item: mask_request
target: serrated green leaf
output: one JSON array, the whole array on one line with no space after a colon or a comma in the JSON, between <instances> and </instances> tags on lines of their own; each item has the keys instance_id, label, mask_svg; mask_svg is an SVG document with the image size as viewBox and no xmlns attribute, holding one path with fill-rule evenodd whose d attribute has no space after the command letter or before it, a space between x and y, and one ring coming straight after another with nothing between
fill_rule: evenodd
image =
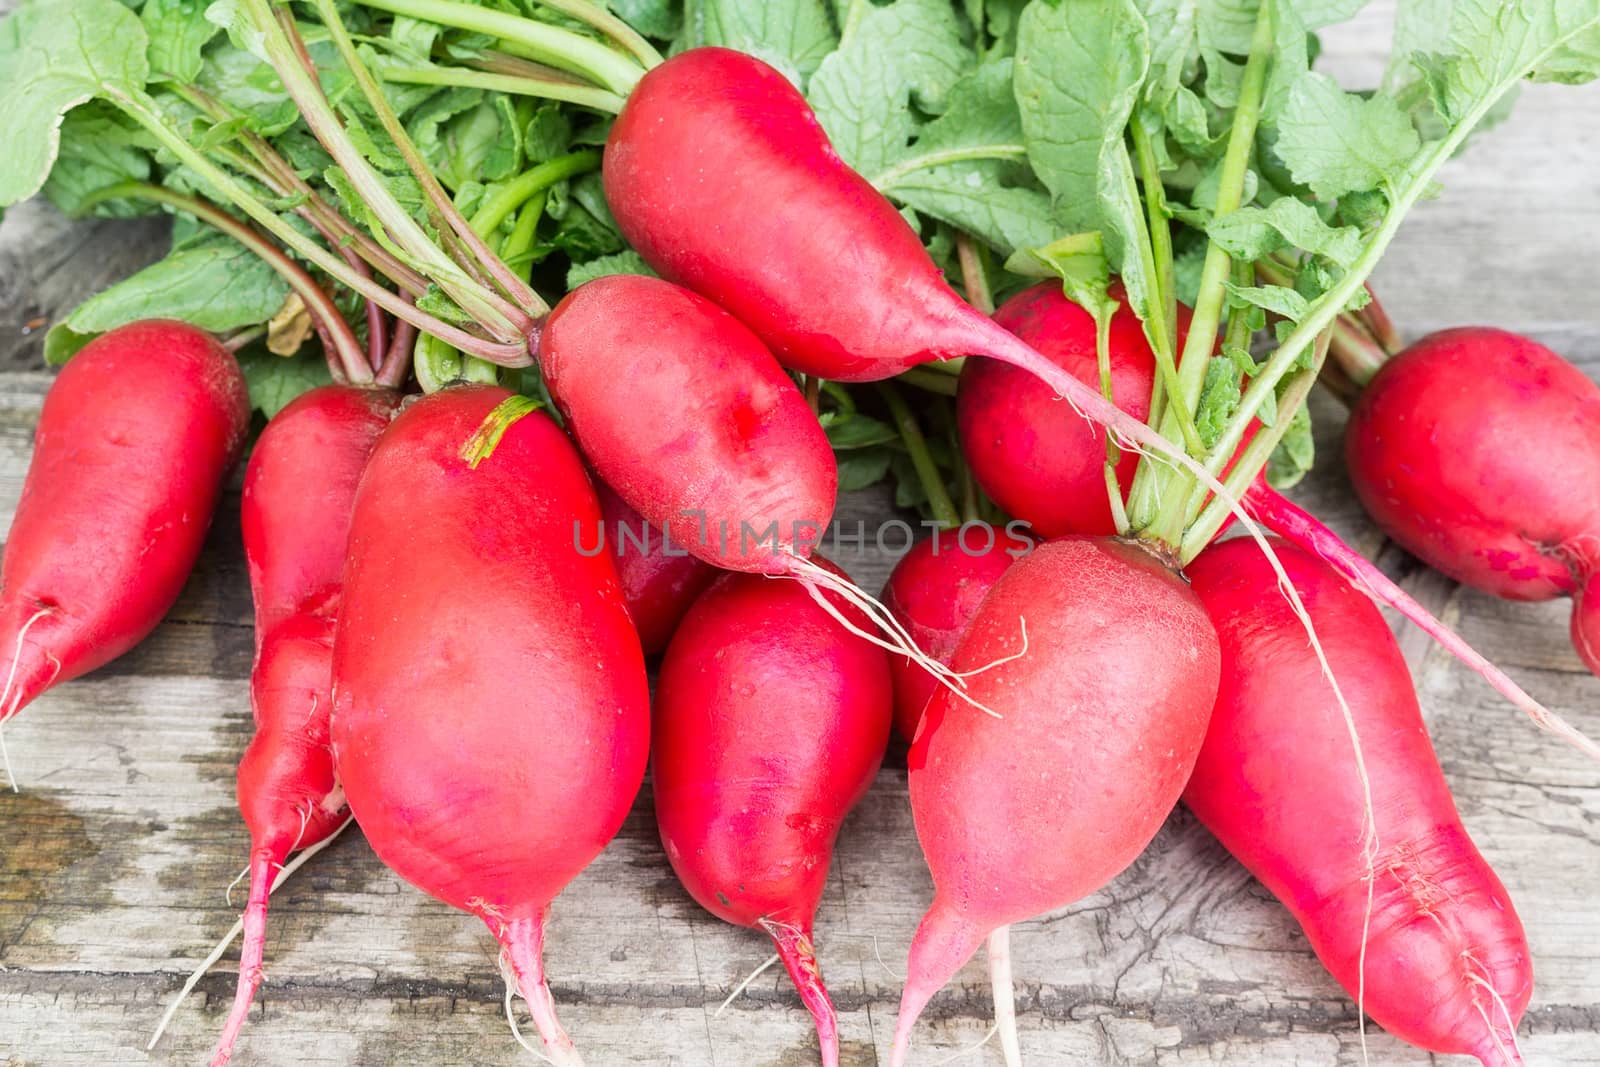
<instances>
[{"instance_id":1,"label":"serrated green leaf","mask_svg":"<svg viewBox=\"0 0 1600 1067\"><path fill-rule=\"evenodd\" d=\"M143 130L128 127L113 108L93 101L68 113L64 120L59 154L43 188L44 195L64 214L74 218L85 212L84 200L89 194L123 182L147 180L151 175L150 140ZM148 202L122 199L95 204L93 214L104 217L131 217L152 212L157 209Z\"/></svg>"},{"instance_id":2,"label":"serrated green leaf","mask_svg":"<svg viewBox=\"0 0 1600 1067\"><path fill-rule=\"evenodd\" d=\"M901 158L920 127L920 113L937 114L947 109L947 98L974 56L962 40L954 11L945 0L898 0L886 6L869 8L847 42L821 62L809 84L808 96L818 118L840 156L865 175L879 175Z\"/></svg>"},{"instance_id":3,"label":"serrated green leaf","mask_svg":"<svg viewBox=\"0 0 1600 1067\"><path fill-rule=\"evenodd\" d=\"M567 272L566 285L569 291L596 278L618 275L635 275L656 276L654 271L637 252L629 249L614 254L602 256L580 263L574 263Z\"/></svg>"},{"instance_id":4,"label":"serrated green leaf","mask_svg":"<svg viewBox=\"0 0 1600 1067\"><path fill-rule=\"evenodd\" d=\"M889 470L894 453L886 447L853 450L837 457L838 479L838 491L842 493L864 490L883 480Z\"/></svg>"},{"instance_id":5,"label":"serrated green leaf","mask_svg":"<svg viewBox=\"0 0 1600 1067\"><path fill-rule=\"evenodd\" d=\"M42 187L58 154L61 122L67 112L110 88L127 93L141 90L150 73L147 58L148 38L136 14L113 0L29 0L0 22L0 144L6 146L0 162L0 207L31 197Z\"/></svg>"},{"instance_id":6,"label":"serrated green leaf","mask_svg":"<svg viewBox=\"0 0 1600 1067\"><path fill-rule=\"evenodd\" d=\"M162 317L178 319L216 333L265 322L281 308L290 290L274 270L252 252L231 240L222 239L184 247L94 296L77 307L64 321L78 333L101 333L140 319Z\"/></svg>"},{"instance_id":7,"label":"serrated green leaf","mask_svg":"<svg viewBox=\"0 0 1600 1067\"><path fill-rule=\"evenodd\" d=\"M238 354L238 361L244 376L252 407L261 411L269 419L275 416L295 398L310 390L331 383L331 377L324 360L310 354L288 357L277 356L253 346Z\"/></svg>"},{"instance_id":8,"label":"serrated green leaf","mask_svg":"<svg viewBox=\"0 0 1600 1067\"><path fill-rule=\"evenodd\" d=\"M1341 267L1350 267L1362 249L1361 231L1352 226L1334 228L1324 221L1313 206L1299 200L1286 197L1277 200L1267 207L1247 206L1210 222L1206 233L1234 257L1254 261L1283 249L1299 250L1323 257Z\"/></svg>"},{"instance_id":9,"label":"serrated green leaf","mask_svg":"<svg viewBox=\"0 0 1600 1067\"><path fill-rule=\"evenodd\" d=\"M1242 304L1257 307L1295 323L1304 318L1309 309L1309 301L1302 294L1291 288L1273 285L1261 286L1239 286L1227 282L1227 288L1231 297Z\"/></svg>"},{"instance_id":10,"label":"serrated green leaf","mask_svg":"<svg viewBox=\"0 0 1600 1067\"><path fill-rule=\"evenodd\" d=\"M220 27L207 18L205 0L146 0L139 16L149 37L148 61L152 73L166 76L181 82L193 82L203 67L202 49L219 33Z\"/></svg>"},{"instance_id":11,"label":"serrated green leaf","mask_svg":"<svg viewBox=\"0 0 1600 1067\"><path fill-rule=\"evenodd\" d=\"M1287 489L1300 481L1313 465L1315 456L1314 438L1308 406L1302 403L1293 414L1285 434L1269 459L1266 470L1266 481L1276 489Z\"/></svg>"},{"instance_id":12,"label":"serrated green leaf","mask_svg":"<svg viewBox=\"0 0 1600 1067\"><path fill-rule=\"evenodd\" d=\"M801 87L839 43L832 18L823 0L687 0L684 6L682 47L713 45L733 48L756 56L777 68Z\"/></svg>"},{"instance_id":13,"label":"serrated green leaf","mask_svg":"<svg viewBox=\"0 0 1600 1067\"><path fill-rule=\"evenodd\" d=\"M1389 96L1379 95L1367 98L1344 92L1331 78L1314 72L1304 75L1294 87L1280 124L1276 149L1297 182L1309 186L1318 197L1331 200L1346 193L1379 188L1400 180L1420 147L1420 141L1409 119Z\"/></svg>"},{"instance_id":14,"label":"serrated green leaf","mask_svg":"<svg viewBox=\"0 0 1600 1067\"><path fill-rule=\"evenodd\" d=\"M1447 47L1452 57L1446 115L1454 121L1467 114L1478 101L1498 95L1500 88L1523 78L1577 84L1600 76L1600 4L1593 0L1546 0L1511 3L1500 0L1456 0Z\"/></svg>"},{"instance_id":15,"label":"serrated green leaf","mask_svg":"<svg viewBox=\"0 0 1600 1067\"><path fill-rule=\"evenodd\" d=\"M832 448L836 451L846 451L888 444L899 440L898 432L892 425L859 413L830 412L822 417L824 429Z\"/></svg>"},{"instance_id":16,"label":"serrated green leaf","mask_svg":"<svg viewBox=\"0 0 1600 1067\"><path fill-rule=\"evenodd\" d=\"M683 14L678 3L673 0L608 0L607 6L616 14L642 35L660 40L670 40L678 35L682 26Z\"/></svg>"}]
</instances>

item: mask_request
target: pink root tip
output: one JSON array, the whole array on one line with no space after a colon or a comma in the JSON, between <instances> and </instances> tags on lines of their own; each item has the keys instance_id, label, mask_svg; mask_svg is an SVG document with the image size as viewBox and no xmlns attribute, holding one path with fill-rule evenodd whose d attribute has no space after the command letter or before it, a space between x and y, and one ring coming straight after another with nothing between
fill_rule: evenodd
<instances>
[{"instance_id":1,"label":"pink root tip","mask_svg":"<svg viewBox=\"0 0 1600 1067\"><path fill-rule=\"evenodd\" d=\"M761 925L772 938L780 958L800 994L802 1001L812 1016L818 1036L822 1067L839 1067L839 1046L837 1016L821 976L809 928L763 920Z\"/></svg>"},{"instance_id":2,"label":"pink root tip","mask_svg":"<svg viewBox=\"0 0 1600 1067\"><path fill-rule=\"evenodd\" d=\"M545 916L542 911L535 919L517 919L508 924L486 918L486 922L502 946L516 979L518 992L526 1003L543 1042L545 1055L558 1067L583 1067L584 1061L556 1016L554 1001L547 983L542 958Z\"/></svg>"},{"instance_id":3,"label":"pink root tip","mask_svg":"<svg viewBox=\"0 0 1600 1067\"><path fill-rule=\"evenodd\" d=\"M268 849L256 849L252 851L249 874L249 895L243 919L243 940L235 999L212 1058L211 1067L225 1067L231 1058L234 1046L246 1020L255 995L263 979L263 964L268 902L275 869L285 856Z\"/></svg>"},{"instance_id":4,"label":"pink root tip","mask_svg":"<svg viewBox=\"0 0 1600 1067\"><path fill-rule=\"evenodd\" d=\"M909 953L907 974L890 1055L890 1067L904 1067L909 1050L912 1030L930 1000L976 952L986 939L988 931L978 929L970 920L952 910L937 898L919 925Z\"/></svg>"}]
</instances>

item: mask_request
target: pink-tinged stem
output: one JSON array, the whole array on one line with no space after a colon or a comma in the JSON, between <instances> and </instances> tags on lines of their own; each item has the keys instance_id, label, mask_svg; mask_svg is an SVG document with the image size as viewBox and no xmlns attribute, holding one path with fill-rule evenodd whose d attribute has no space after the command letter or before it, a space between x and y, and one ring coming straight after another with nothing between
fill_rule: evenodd
<instances>
[{"instance_id":1,"label":"pink-tinged stem","mask_svg":"<svg viewBox=\"0 0 1600 1067\"><path fill-rule=\"evenodd\" d=\"M1367 283L1366 288L1370 302L1358 313L1380 346L1391 356L1398 353L1405 346L1393 322L1371 286Z\"/></svg>"},{"instance_id":2,"label":"pink-tinged stem","mask_svg":"<svg viewBox=\"0 0 1600 1067\"><path fill-rule=\"evenodd\" d=\"M249 870L249 896L243 919L243 940L235 999L211 1061L211 1067L225 1067L232 1055L234 1046L245 1022L255 995L263 979L263 965L268 901L275 870L287 855L287 848L279 850L253 847Z\"/></svg>"},{"instance_id":3,"label":"pink-tinged stem","mask_svg":"<svg viewBox=\"0 0 1600 1067\"><path fill-rule=\"evenodd\" d=\"M1544 729L1560 737L1593 759L1600 760L1600 746L1534 699L1492 663L1313 516L1258 480L1243 497L1244 508L1263 525L1291 542L1311 552L1342 574L1349 583L1383 604L1387 604L1428 634L1434 641L1487 681L1492 687Z\"/></svg>"},{"instance_id":4,"label":"pink-tinged stem","mask_svg":"<svg viewBox=\"0 0 1600 1067\"><path fill-rule=\"evenodd\" d=\"M762 919L761 926L772 938L780 959L800 994L802 1001L813 1018L818 1037L822 1067L838 1067L840 1054L836 1013L822 979L814 951L809 924L803 927Z\"/></svg>"},{"instance_id":5,"label":"pink-tinged stem","mask_svg":"<svg viewBox=\"0 0 1600 1067\"><path fill-rule=\"evenodd\" d=\"M542 959L545 913L541 912L535 919L517 919L508 924L487 917L486 922L502 946L517 980L518 991L528 1006L545 1046L545 1054L559 1067L583 1067L584 1062L556 1016L554 1002L547 983Z\"/></svg>"},{"instance_id":6,"label":"pink-tinged stem","mask_svg":"<svg viewBox=\"0 0 1600 1067\"><path fill-rule=\"evenodd\" d=\"M377 380L380 384L393 388L399 388L404 382L410 370L417 333L416 327L407 321L397 321L383 365L378 371Z\"/></svg>"}]
</instances>

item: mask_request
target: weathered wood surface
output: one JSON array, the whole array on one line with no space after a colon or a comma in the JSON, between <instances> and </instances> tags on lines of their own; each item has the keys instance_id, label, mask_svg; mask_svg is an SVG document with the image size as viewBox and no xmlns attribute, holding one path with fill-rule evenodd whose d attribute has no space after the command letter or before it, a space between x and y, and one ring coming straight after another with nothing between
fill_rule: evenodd
<instances>
[{"instance_id":1,"label":"weathered wood surface","mask_svg":"<svg viewBox=\"0 0 1600 1067\"><path fill-rule=\"evenodd\" d=\"M49 695L4 731L24 792L0 797L0 1065L42 1067L136 1063L167 998L236 916L223 892L245 860L246 840L233 804L233 768L249 734L246 686L252 636L234 493L226 500L200 566L171 618L140 648L99 673ZM1356 1010L1317 964L1287 914L1186 814L1176 814L1140 862L1102 892L1056 916L1018 926L1014 938L1024 1056L1033 1064L1360 1064ZM268 979L236 1060L242 1065L477 1065L528 1062L506 1033L493 947L479 925L397 881L351 833L310 864L274 898ZM547 958L564 1019L592 1063L793 1067L816 1062L809 1022L784 978L766 974L718 1018L715 1006L768 952L761 938L708 917L678 887L658 848L647 785L617 841L556 903ZM1410 332L1485 319L1541 337L1600 375L1600 311L1593 302L1590 239L1600 225L1600 146L1589 136L1600 90L1539 88L1526 93L1516 122L1486 138L1446 175L1447 197L1420 208L1378 277L1389 307ZM1521 720L1473 677L1410 631L1401 632L1427 715L1467 825L1519 904L1536 958L1537 992L1521 1033L1530 1064L1600 1064L1600 771ZM906 805L903 763L895 757L844 828L816 938L838 1006L847 1064L875 1064L887 1051L907 943L930 892ZM1365 524L1333 461L1297 494L1558 711L1600 734L1600 683L1582 670L1565 637L1565 604L1509 605L1463 590L1420 568ZM38 332L23 333L161 250L158 226L68 223L26 204L0 226L0 366L37 366ZM984 1037L992 1015L981 967L969 966L936 1002L918 1036L918 1062L931 1063ZM46 374L16 370L0 374L0 515L14 510ZM232 992L231 961L203 982L149 1062L202 1063ZM1376 71L1371 20L1327 38L1332 65L1357 77ZM1425 1064L1436 1059L1369 1031L1372 1064ZM881 582L891 561L876 551L839 559L868 588ZM1331 462L1340 414L1325 399L1318 404L1320 439ZM881 518L885 503L871 494L848 502L844 520ZM959 1062L1000 1062L990 1047Z\"/></svg>"}]
</instances>

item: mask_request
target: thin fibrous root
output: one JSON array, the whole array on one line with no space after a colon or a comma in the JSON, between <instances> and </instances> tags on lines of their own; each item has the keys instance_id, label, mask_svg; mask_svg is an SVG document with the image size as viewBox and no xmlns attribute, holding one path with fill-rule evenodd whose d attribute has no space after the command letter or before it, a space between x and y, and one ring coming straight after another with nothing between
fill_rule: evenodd
<instances>
[{"instance_id":1,"label":"thin fibrous root","mask_svg":"<svg viewBox=\"0 0 1600 1067\"><path fill-rule=\"evenodd\" d=\"M774 953L758 966L733 989L712 1014L712 1019L719 1018L730 1005L762 974L780 961L780 954Z\"/></svg>"},{"instance_id":2,"label":"thin fibrous root","mask_svg":"<svg viewBox=\"0 0 1600 1067\"><path fill-rule=\"evenodd\" d=\"M147 1051L153 1050L183 1002L203 977L223 956L231 944L243 931L243 919L237 920L211 952L188 977L179 992L173 997L146 1046ZM281 868L272 885L271 891L275 892L291 875L318 853L329 845L354 821L352 817L343 823L335 831L322 841L307 848Z\"/></svg>"},{"instance_id":3,"label":"thin fibrous root","mask_svg":"<svg viewBox=\"0 0 1600 1067\"><path fill-rule=\"evenodd\" d=\"M1002 1052L1006 1067L1021 1067L1020 1047L1016 1024L1009 933L1009 925L999 927L990 934L987 945L987 953L995 1016L995 1029L999 1034Z\"/></svg>"}]
</instances>

